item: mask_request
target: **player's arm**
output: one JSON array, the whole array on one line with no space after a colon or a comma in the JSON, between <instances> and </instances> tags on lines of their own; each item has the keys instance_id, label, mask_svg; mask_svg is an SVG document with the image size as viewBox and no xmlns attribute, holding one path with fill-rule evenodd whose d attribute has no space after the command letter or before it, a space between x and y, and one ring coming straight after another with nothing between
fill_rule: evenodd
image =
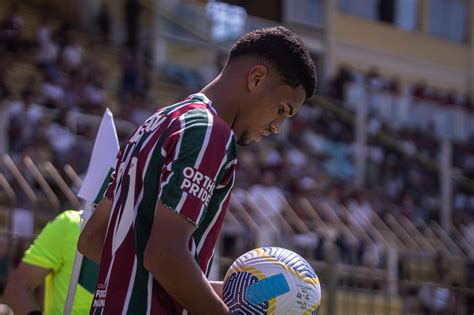
<instances>
[{"instance_id":1,"label":"player's arm","mask_svg":"<svg viewBox=\"0 0 474 315\"><path fill-rule=\"evenodd\" d=\"M8 282L4 292L4 297L6 304L8 304L15 314L28 314L29 312L41 310L41 306L35 298L33 291L42 284L45 278L52 270L32 265L22 262L19 266L13 273Z\"/></svg>"},{"instance_id":2,"label":"player's arm","mask_svg":"<svg viewBox=\"0 0 474 315\"><path fill-rule=\"evenodd\" d=\"M109 218L112 206L112 201L108 199L102 199L101 201L86 224L80 235L78 243L78 250L84 255L98 264L100 263L101 254Z\"/></svg>"},{"instance_id":3,"label":"player's arm","mask_svg":"<svg viewBox=\"0 0 474 315\"><path fill-rule=\"evenodd\" d=\"M222 299L223 285L224 287L223 281L209 281L211 286L218 296Z\"/></svg>"},{"instance_id":4,"label":"player's arm","mask_svg":"<svg viewBox=\"0 0 474 315\"><path fill-rule=\"evenodd\" d=\"M228 310L200 269L188 249L189 241L195 229L194 225L181 215L167 208L160 203L158 203L151 232L144 254L144 266L173 298L177 300L180 304L192 314L201 314L205 315L212 314L228 314Z\"/></svg>"}]
</instances>

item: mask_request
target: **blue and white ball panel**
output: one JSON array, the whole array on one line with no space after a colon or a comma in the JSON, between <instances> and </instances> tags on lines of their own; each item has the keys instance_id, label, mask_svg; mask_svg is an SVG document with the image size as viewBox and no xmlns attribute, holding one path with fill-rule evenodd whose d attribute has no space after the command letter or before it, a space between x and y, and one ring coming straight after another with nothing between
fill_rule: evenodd
<instances>
[{"instance_id":1,"label":"blue and white ball panel","mask_svg":"<svg viewBox=\"0 0 474 315\"><path fill-rule=\"evenodd\" d=\"M269 304L267 300L256 304L247 302L245 295L250 286L259 282L258 278L247 272L235 272L226 281L223 291L224 302L229 308L232 314L239 315L267 314Z\"/></svg>"},{"instance_id":2,"label":"blue and white ball panel","mask_svg":"<svg viewBox=\"0 0 474 315\"><path fill-rule=\"evenodd\" d=\"M264 247L248 252L238 258L230 268L225 279L223 297L233 314L316 314L320 303L321 295L319 280L316 274L309 264L300 256L293 252L282 248L272 247Z\"/></svg>"}]
</instances>

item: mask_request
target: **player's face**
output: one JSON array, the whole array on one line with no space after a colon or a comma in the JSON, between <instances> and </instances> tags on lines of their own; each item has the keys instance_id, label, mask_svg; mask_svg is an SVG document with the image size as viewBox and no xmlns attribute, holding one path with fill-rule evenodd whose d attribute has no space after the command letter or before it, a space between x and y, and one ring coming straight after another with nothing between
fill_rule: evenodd
<instances>
[{"instance_id":1,"label":"player's face","mask_svg":"<svg viewBox=\"0 0 474 315\"><path fill-rule=\"evenodd\" d=\"M305 90L300 86L294 88L283 83L278 76L273 78L267 78L266 82L262 82L261 90L254 94L250 101L252 103L246 110L243 130L236 141L240 145L247 145L253 142L259 142L265 136L279 132L282 124L286 119L296 114L299 110L305 99Z\"/></svg>"}]
</instances>

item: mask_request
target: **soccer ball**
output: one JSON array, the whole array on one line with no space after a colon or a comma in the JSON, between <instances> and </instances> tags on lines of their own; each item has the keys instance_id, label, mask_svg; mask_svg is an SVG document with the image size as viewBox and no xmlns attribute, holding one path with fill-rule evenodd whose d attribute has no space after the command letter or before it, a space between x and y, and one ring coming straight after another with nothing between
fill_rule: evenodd
<instances>
[{"instance_id":1,"label":"soccer ball","mask_svg":"<svg viewBox=\"0 0 474 315\"><path fill-rule=\"evenodd\" d=\"M321 298L321 290L318 277L307 261L297 254L289 250L276 247L265 247L252 250L242 255L231 265L224 279L223 300L229 308L231 314L240 315L270 314L279 315L317 314Z\"/></svg>"}]
</instances>

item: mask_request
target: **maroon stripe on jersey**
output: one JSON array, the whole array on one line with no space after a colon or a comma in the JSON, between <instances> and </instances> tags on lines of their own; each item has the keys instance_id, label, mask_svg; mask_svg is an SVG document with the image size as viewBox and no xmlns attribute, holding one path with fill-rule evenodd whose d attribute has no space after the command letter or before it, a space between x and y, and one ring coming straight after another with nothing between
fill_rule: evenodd
<instances>
[{"instance_id":1,"label":"maroon stripe on jersey","mask_svg":"<svg viewBox=\"0 0 474 315\"><path fill-rule=\"evenodd\" d=\"M210 231L207 238L205 240L200 252L198 254L200 267L203 272L206 273L207 268L210 262L210 258L212 257L214 248L217 241L217 238L221 229L227 210L228 205L230 201L230 196L231 192L230 191L223 205L222 206L222 210L218 218L213 226Z\"/></svg>"},{"instance_id":2,"label":"maroon stripe on jersey","mask_svg":"<svg viewBox=\"0 0 474 315\"><path fill-rule=\"evenodd\" d=\"M202 158L200 168L205 174L213 174L212 172L208 172L209 169L215 169L219 170L221 165L222 161L227 153L226 147L230 136L230 132L224 133L221 131L226 129L222 127L223 121L219 118L217 116L213 116L213 124L211 132L209 139L209 143L213 142L214 144L211 146L208 143L208 147L213 147L214 148L219 147L223 148L221 155L216 155L216 152L207 148L206 149ZM217 171L213 173L218 173ZM206 166L206 168L202 167Z\"/></svg>"},{"instance_id":3,"label":"maroon stripe on jersey","mask_svg":"<svg viewBox=\"0 0 474 315\"><path fill-rule=\"evenodd\" d=\"M110 278L107 287L107 301L113 301L113 303L106 303L104 312L108 314L121 314L128 291L129 281L124 281L124 279L130 279L135 259L135 255L129 255L135 252L134 234L132 228L130 228L123 242L115 254L115 260L111 270L111 274L116 276Z\"/></svg>"},{"instance_id":4,"label":"maroon stripe on jersey","mask_svg":"<svg viewBox=\"0 0 474 315\"><path fill-rule=\"evenodd\" d=\"M209 109L209 106L204 103L198 102L194 103L191 103L184 106L178 109L170 114L171 119L175 119L182 115L182 114L192 110L193 109Z\"/></svg>"},{"instance_id":5,"label":"maroon stripe on jersey","mask_svg":"<svg viewBox=\"0 0 474 315\"><path fill-rule=\"evenodd\" d=\"M151 304L150 315L169 315L182 314L183 307L176 303L168 294L159 284L156 280L153 280L153 289L152 293L153 295Z\"/></svg>"}]
</instances>

